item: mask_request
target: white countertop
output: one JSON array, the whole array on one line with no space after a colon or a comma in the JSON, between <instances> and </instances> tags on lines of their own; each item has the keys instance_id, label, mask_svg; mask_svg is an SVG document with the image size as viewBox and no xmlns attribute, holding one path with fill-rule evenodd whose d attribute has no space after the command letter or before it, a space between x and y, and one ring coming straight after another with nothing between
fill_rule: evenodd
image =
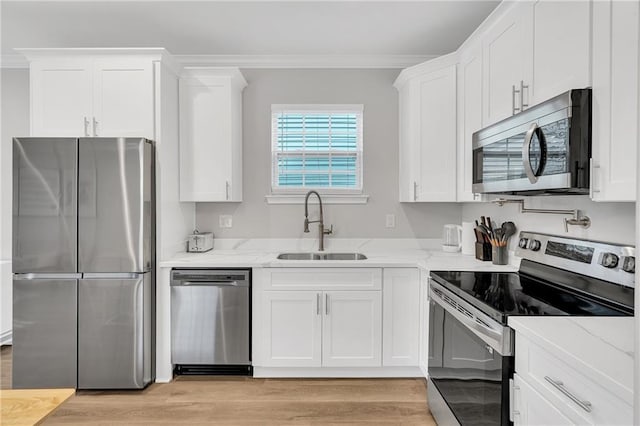
<instances>
[{"instance_id":1,"label":"white countertop","mask_svg":"<svg viewBox=\"0 0 640 426\"><path fill-rule=\"evenodd\" d=\"M168 260L160 262L159 266L163 268L178 267L326 267L416 267L428 270L469 270L492 271L514 271L518 269L519 259L511 256L513 263L509 265L494 265L490 262L477 261L474 256L457 253L446 253L439 250L396 249L394 250L357 250L367 256L367 260L339 260L333 261L321 260L277 260L277 254L285 252L296 252L296 250L214 250L204 253L180 253ZM344 252L348 250L332 250L327 252Z\"/></svg>"},{"instance_id":2,"label":"white countertop","mask_svg":"<svg viewBox=\"0 0 640 426\"><path fill-rule=\"evenodd\" d=\"M609 389L618 388L618 395L632 402L633 389L634 353L634 317L537 317L509 317L508 322L509 326L525 336L533 342L544 347L551 352L559 354L562 358L571 360L571 364L582 370L590 370L601 378L600 382Z\"/></svg>"}]
</instances>

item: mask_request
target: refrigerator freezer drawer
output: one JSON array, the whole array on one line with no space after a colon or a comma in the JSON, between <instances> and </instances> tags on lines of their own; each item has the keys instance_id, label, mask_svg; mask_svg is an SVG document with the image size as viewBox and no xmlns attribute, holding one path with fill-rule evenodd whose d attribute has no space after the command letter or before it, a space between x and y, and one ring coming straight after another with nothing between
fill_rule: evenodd
<instances>
[{"instance_id":1,"label":"refrigerator freezer drawer","mask_svg":"<svg viewBox=\"0 0 640 426\"><path fill-rule=\"evenodd\" d=\"M12 383L14 388L75 388L77 381L76 365L77 357L77 322L76 318L77 294L77 279L54 278L34 279L26 277L14 276L13 285L13 352Z\"/></svg>"},{"instance_id":2,"label":"refrigerator freezer drawer","mask_svg":"<svg viewBox=\"0 0 640 426\"><path fill-rule=\"evenodd\" d=\"M126 279L121 276L109 279L105 273L104 278L83 279L78 282L78 389L143 389L152 379L152 343L152 286L151 273L146 273L132 279Z\"/></svg>"}]
</instances>

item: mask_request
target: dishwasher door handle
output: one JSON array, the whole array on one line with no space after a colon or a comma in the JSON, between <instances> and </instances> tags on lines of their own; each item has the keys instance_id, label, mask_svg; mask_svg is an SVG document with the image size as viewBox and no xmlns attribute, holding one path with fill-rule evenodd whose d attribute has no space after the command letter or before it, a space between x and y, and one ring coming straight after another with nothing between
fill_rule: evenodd
<instances>
[{"instance_id":1,"label":"dishwasher door handle","mask_svg":"<svg viewBox=\"0 0 640 426\"><path fill-rule=\"evenodd\" d=\"M172 285L177 286L215 286L222 287L220 286L238 287L238 281L178 281Z\"/></svg>"}]
</instances>

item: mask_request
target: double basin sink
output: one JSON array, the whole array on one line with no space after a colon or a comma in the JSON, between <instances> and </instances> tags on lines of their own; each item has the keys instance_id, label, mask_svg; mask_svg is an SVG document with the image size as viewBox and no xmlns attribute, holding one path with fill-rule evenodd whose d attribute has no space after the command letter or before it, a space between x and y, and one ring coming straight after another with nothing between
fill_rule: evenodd
<instances>
[{"instance_id":1,"label":"double basin sink","mask_svg":"<svg viewBox=\"0 0 640 426\"><path fill-rule=\"evenodd\" d=\"M277 259L282 260L330 260L364 260L368 258L365 255L360 253L320 253L300 252L295 253L282 253L277 256Z\"/></svg>"}]
</instances>

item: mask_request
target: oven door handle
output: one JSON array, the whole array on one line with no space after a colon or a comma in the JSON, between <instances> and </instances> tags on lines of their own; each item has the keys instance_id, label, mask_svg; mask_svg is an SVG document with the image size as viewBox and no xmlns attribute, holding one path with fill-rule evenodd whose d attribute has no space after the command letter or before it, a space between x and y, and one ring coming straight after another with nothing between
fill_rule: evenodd
<instances>
[{"instance_id":1,"label":"oven door handle","mask_svg":"<svg viewBox=\"0 0 640 426\"><path fill-rule=\"evenodd\" d=\"M506 356L512 355L510 340L503 332L495 330L462 313L441 298L438 293L431 290L430 293L432 300L444 309L487 344L501 355ZM433 281L430 286L434 286Z\"/></svg>"}]
</instances>

